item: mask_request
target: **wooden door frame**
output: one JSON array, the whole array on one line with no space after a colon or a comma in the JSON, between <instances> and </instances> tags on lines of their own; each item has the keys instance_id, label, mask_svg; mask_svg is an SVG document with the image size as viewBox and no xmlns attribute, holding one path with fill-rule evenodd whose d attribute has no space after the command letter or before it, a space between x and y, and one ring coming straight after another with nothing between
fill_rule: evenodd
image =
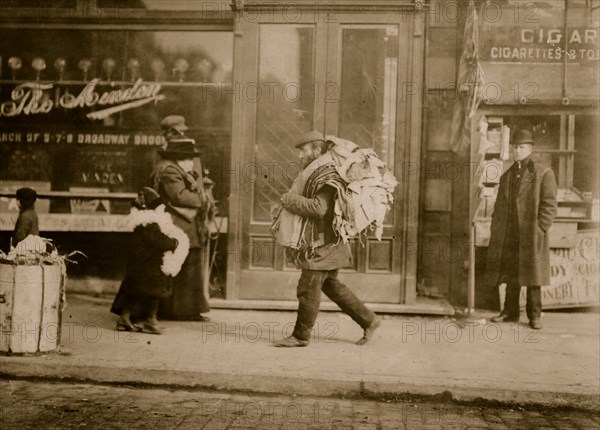
<instances>
[{"instance_id":1,"label":"wooden door frame","mask_svg":"<svg viewBox=\"0 0 600 430\"><path fill-rule=\"evenodd\" d=\"M394 242L393 263L399 270L401 283L398 303L414 304L416 298L417 276L417 256L419 193L419 170L421 142L423 64L424 47L423 14L417 11L411 12L408 21L404 12L363 14L337 13L338 23L334 24L307 18L296 23L316 24L316 50L322 47L324 25L326 32L325 42L330 53L335 52L336 58L328 58L325 74L319 75L323 70L319 60L315 61L315 80L324 75L328 83L330 76L330 61L337 61L337 45L333 48L332 43L337 43L337 37L330 37L329 32L339 30L339 24L398 24L403 36L399 37L399 51L406 50L406 66L398 68L396 148L399 142L406 142L402 151L395 151L395 163L400 189L398 194L405 197L404 202L396 205L393 217L393 225L401 224L402 239ZM252 159L256 135L257 105L250 106L242 100L234 100L232 118L231 183L230 196L226 300L234 300L239 298L243 251L241 247L248 232L242 230L249 221L250 211L243 209L243 197L252 190L251 184L241 181L241 168L244 162ZM234 84L242 88L258 78L259 23L236 19L234 34ZM322 129L327 124L327 134L333 131L329 128L333 123L337 129L337 121L330 121L328 116L332 109L327 110L322 100L318 100L315 106L313 121L315 128ZM269 19L268 24L290 24L282 17ZM251 136L253 144L249 146L247 136ZM336 76L334 82L341 83L340 76ZM341 71L338 65L335 69L338 75Z\"/></svg>"}]
</instances>

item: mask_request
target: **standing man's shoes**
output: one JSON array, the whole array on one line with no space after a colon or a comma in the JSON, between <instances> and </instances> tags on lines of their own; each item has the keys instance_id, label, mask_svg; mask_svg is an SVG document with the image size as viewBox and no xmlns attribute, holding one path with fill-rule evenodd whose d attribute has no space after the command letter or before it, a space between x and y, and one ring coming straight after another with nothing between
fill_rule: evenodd
<instances>
[{"instance_id":1,"label":"standing man's shoes","mask_svg":"<svg viewBox=\"0 0 600 430\"><path fill-rule=\"evenodd\" d=\"M529 327L535 330L541 330L542 326L540 319L536 318L535 318L529 321Z\"/></svg>"},{"instance_id":2,"label":"standing man's shoes","mask_svg":"<svg viewBox=\"0 0 600 430\"><path fill-rule=\"evenodd\" d=\"M306 340L303 340L299 339L292 335L292 336L287 337L275 343L275 346L280 347L304 347L308 345L310 341Z\"/></svg>"},{"instance_id":3,"label":"standing man's shoes","mask_svg":"<svg viewBox=\"0 0 600 430\"><path fill-rule=\"evenodd\" d=\"M499 315L491 318L491 321L496 323L499 322L516 322L520 321L518 316L516 317L508 315L504 313L502 313Z\"/></svg>"},{"instance_id":4,"label":"standing man's shoes","mask_svg":"<svg viewBox=\"0 0 600 430\"><path fill-rule=\"evenodd\" d=\"M380 326L382 320L378 317L376 315L370 326L364 329L364 332L363 337L356 342L357 345L363 345L370 341L371 340L376 329Z\"/></svg>"}]
</instances>

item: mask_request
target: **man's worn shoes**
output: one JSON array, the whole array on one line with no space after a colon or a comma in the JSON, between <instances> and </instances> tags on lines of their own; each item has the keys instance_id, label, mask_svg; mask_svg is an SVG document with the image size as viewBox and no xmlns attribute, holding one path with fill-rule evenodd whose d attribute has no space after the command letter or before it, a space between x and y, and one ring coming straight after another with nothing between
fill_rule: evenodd
<instances>
[{"instance_id":1,"label":"man's worn shoes","mask_svg":"<svg viewBox=\"0 0 600 430\"><path fill-rule=\"evenodd\" d=\"M529 320L529 327L532 329L537 330L541 330L542 326L540 319L536 318Z\"/></svg>"},{"instance_id":2,"label":"man's worn shoes","mask_svg":"<svg viewBox=\"0 0 600 430\"><path fill-rule=\"evenodd\" d=\"M356 342L357 345L363 345L370 341L371 340L376 329L380 326L382 320L378 317L376 315L370 326L364 329L364 332L363 337Z\"/></svg>"},{"instance_id":3,"label":"man's worn shoes","mask_svg":"<svg viewBox=\"0 0 600 430\"><path fill-rule=\"evenodd\" d=\"M517 322L519 321L519 317L512 316L504 313L501 313L501 314L491 318L491 321L496 323L501 322Z\"/></svg>"},{"instance_id":4,"label":"man's worn shoes","mask_svg":"<svg viewBox=\"0 0 600 430\"><path fill-rule=\"evenodd\" d=\"M304 347L308 345L310 341L306 340L303 340L299 339L292 335L291 335L275 343L275 346L280 347Z\"/></svg>"}]
</instances>

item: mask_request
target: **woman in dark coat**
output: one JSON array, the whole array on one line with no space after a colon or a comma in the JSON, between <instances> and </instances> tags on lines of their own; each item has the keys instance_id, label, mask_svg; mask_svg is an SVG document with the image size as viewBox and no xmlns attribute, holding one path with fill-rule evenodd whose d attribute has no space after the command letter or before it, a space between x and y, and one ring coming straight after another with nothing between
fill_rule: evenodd
<instances>
[{"instance_id":1,"label":"woman in dark coat","mask_svg":"<svg viewBox=\"0 0 600 430\"><path fill-rule=\"evenodd\" d=\"M154 188L165 202L167 211L171 214L174 224L181 228L189 238L190 249L186 260L179 275L174 279L173 294L161 302L160 311L161 317L177 320L209 321L210 319L200 314L209 312L209 305L203 289L203 275L201 247L205 244L207 232L205 221L209 215L210 199L203 187L200 175L193 171L194 165L194 158L199 157L199 153L194 150L194 140L180 134L169 139L166 149L158 152L163 159L157 167L151 179Z\"/></svg>"},{"instance_id":2,"label":"woman in dark coat","mask_svg":"<svg viewBox=\"0 0 600 430\"><path fill-rule=\"evenodd\" d=\"M157 313L160 300L172 294L172 280L178 273L187 255L189 242L184 232L173 224L170 215L164 211L165 207L157 193L152 188L143 188L134 204L130 218L134 228L131 240L130 258L127 265L127 272L110 312L118 314L117 330L126 331L139 331L139 328L133 325L131 319L132 313L144 319L143 331L154 334L162 333L157 325Z\"/></svg>"}]
</instances>

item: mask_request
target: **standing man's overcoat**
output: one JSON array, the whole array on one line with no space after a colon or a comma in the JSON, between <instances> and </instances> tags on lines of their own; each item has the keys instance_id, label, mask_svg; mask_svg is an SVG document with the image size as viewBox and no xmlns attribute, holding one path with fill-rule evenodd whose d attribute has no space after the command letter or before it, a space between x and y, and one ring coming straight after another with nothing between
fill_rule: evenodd
<instances>
[{"instance_id":1,"label":"standing man's overcoat","mask_svg":"<svg viewBox=\"0 0 600 430\"><path fill-rule=\"evenodd\" d=\"M548 231L556 214L557 206L556 196L557 188L553 171L529 159L523 175L516 200L516 206L519 223L519 282L521 286L534 285L550 285L550 259ZM492 220L491 238L487 258L487 274L492 285L498 285L503 280L500 280L502 255L505 240L508 235L509 215L509 186L511 177L518 168L515 162L501 177Z\"/></svg>"}]
</instances>

